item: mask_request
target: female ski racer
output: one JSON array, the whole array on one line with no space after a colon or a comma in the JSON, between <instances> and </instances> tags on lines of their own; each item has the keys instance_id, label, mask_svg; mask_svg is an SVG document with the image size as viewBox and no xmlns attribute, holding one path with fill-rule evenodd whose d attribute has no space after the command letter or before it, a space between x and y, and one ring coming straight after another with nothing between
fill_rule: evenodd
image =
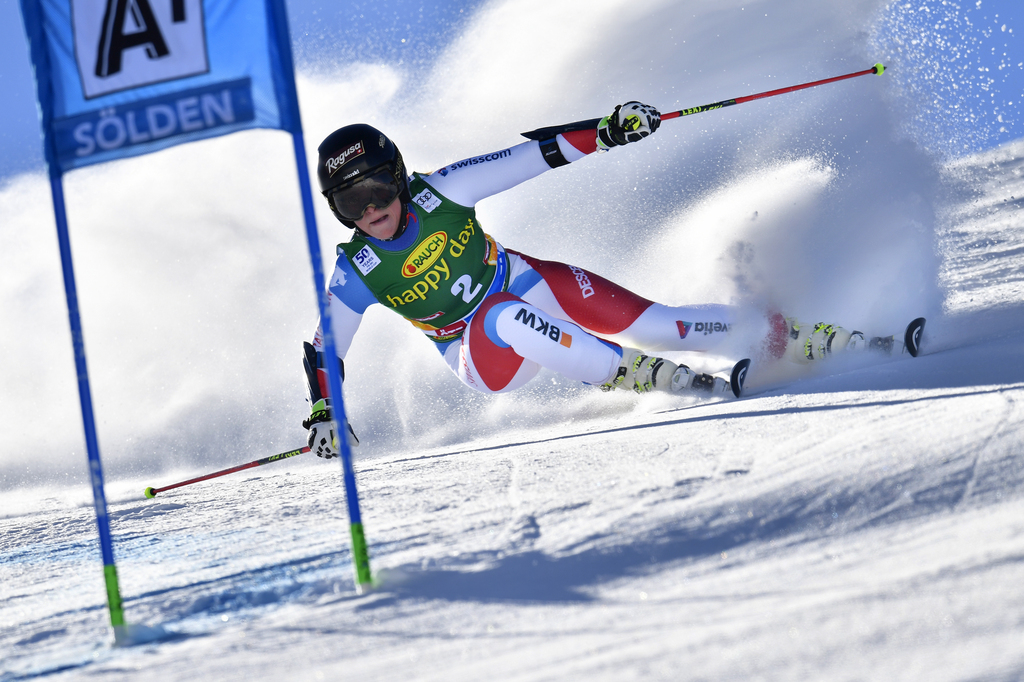
<instances>
[{"instance_id":1,"label":"female ski racer","mask_svg":"<svg viewBox=\"0 0 1024 682\"><path fill-rule=\"evenodd\" d=\"M724 339L733 322L734 311L729 305L667 306L643 298L581 267L536 258L504 247L484 232L474 213L477 202L562 165L645 138L658 129L661 117L656 108L633 101L618 106L592 130L570 132L459 161L428 174L408 173L399 150L387 136L367 124L353 124L335 131L320 144L317 171L321 190L336 218L355 232L349 242L339 245L339 255L328 289L337 352L343 360L367 306L380 303L404 317L433 341L450 369L469 387L488 394L520 388L545 367L573 379L611 390L725 393L731 389L727 381L653 355L652 351L707 351ZM801 326L777 314L769 317L766 351L772 355L812 360L863 341L863 336L829 325ZM338 454L328 406L320 327L312 343L304 343L304 362L312 414L304 423L310 447L322 458Z\"/></svg>"}]
</instances>

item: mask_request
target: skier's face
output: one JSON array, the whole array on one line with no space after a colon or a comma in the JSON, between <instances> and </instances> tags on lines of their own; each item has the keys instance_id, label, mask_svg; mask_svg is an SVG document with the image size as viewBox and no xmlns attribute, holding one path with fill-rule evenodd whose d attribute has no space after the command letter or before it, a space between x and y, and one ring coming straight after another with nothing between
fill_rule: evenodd
<instances>
[{"instance_id":1,"label":"skier's face","mask_svg":"<svg viewBox=\"0 0 1024 682\"><path fill-rule=\"evenodd\" d=\"M401 198L396 198L387 207L380 209L372 205L368 206L362 218L355 222L357 227L365 233L377 239L386 240L393 237L398 228L400 213L402 206Z\"/></svg>"}]
</instances>

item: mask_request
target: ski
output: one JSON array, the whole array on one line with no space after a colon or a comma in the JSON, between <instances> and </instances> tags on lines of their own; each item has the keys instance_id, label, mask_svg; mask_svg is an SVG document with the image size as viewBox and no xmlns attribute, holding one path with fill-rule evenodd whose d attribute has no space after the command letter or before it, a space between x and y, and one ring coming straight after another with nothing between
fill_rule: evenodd
<instances>
[{"instance_id":1,"label":"ski","mask_svg":"<svg viewBox=\"0 0 1024 682\"><path fill-rule=\"evenodd\" d=\"M896 355L907 353L912 357L917 357L920 352L922 336L926 321L923 316L910 321L901 339L894 335L883 337L874 337L866 342L866 350L881 353L887 355Z\"/></svg>"},{"instance_id":2,"label":"ski","mask_svg":"<svg viewBox=\"0 0 1024 682\"><path fill-rule=\"evenodd\" d=\"M904 335L904 343L905 349L913 357L917 357L920 352L920 345L924 327L926 321L924 317L919 317L912 321L908 326Z\"/></svg>"},{"instance_id":3,"label":"ski","mask_svg":"<svg viewBox=\"0 0 1024 682\"><path fill-rule=\"evenodd\" d=\"M752 361L748 358L741 360L735 364L730 375L729 387L736 398L740 397L749 367Z\"/></svg>"}]
</instances>

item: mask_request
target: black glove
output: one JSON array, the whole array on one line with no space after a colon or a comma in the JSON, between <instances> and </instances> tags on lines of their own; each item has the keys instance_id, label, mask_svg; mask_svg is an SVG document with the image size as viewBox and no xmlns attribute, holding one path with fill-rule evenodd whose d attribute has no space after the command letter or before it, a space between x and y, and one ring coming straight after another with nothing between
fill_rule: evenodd
<instances>
[{"instance_id":1,"label":"black glove","mask_svg":"<svg viewBox=\"0 0 1024 682\"><path fill-rule=\"evenodd\" d=\"M597 136L597 144L599 151L606 151L612 147L638 141L656 131L660 125L661 117L659 112L654 107L635 101L631 101L621 105L617 106L611 115L602 119L598 125Z\"/></svg>"}]
</instances>

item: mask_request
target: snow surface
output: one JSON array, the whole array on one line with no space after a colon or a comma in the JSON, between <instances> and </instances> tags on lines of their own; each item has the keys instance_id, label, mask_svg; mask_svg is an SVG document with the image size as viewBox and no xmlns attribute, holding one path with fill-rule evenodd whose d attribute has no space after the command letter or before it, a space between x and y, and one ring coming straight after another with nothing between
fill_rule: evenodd
<instances>
[{"instance_id":1,"label":"snow surface","mask_svg":"<svg viewBox=\"0 0 1024 682\"><path fill-rule=\"evenodd\" d=\"M603 393L544 374L517 394L485 398L462 388L416 331L380 310L369 314L348 362L347 401L361 438L356 467L377 590L361 596L354 591L340 467L308 455L144 499L141 491L291 449L304 438L299 346L316 319L288 141L278 132L245 133L73 173L65 180L120 582L128 619L158 641L112 647L45 178L26 174L1 187L0 341L0 680L31 679L667 679L1016 680L1024 678L1024 339L1024 140L950 161L915 137L895 68L891 80L868 78L667 123L652 140L573 165L483 203L479 216L489 232L514 249L584 265L664 302L730 301L889 334L922 313L929 318L922 358L846 358L813 368L755 363L745 400L715 403ZM679 108L845 72L904 54L864 26L894 21L878 3L766 3L683 11L677 3L605 2L486 4L426 70L385 62L307 73L299 84L310 151L335 126L361 117L393 133L412 167L427 170L457 158L514 144L518 130L595 115L627 97ZM713 369L726 367L750 340L740 334L732 355L679 358ZM344 235L318 205L326 255ZM535 35L540 11L566 33L559 42ZM635 55L606 49L632 40L648 48Z\"/></svg>"}]
</instances>

